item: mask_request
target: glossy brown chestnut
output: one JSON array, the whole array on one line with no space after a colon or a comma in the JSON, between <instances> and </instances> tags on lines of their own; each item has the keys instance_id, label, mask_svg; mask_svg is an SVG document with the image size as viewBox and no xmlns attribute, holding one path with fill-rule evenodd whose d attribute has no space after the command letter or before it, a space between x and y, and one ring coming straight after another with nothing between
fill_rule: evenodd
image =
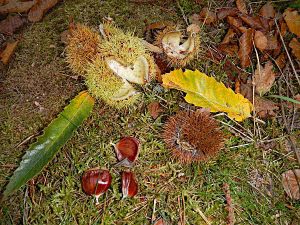
<instances>
[{"instance_id":1,"label":"glossy brown chestnut","mask_svg":"<svg viewBox=\"0 0 300 225\"><path fill-rule=\"evenodd\" d=\"M128 163L132 163L137 159L139 152L139 146L140 144L138 139L134 137L124 137L116 144L114 146L116 152L117 158L120 161L127 159L130 162Z\"/></svg>"},{"instance_id":2,"label":"glossy brown chestnut","mask_svg":"<svg viewBox=\"0 0 300 225\"><path fill-rule=\"evenodd\" d=\"M122 188L123 198L129 197L133 197L137 194L138 190L138 184L134 174L131 172L124 171L123 173L122 171Z\"/></svg>"},{"instance_id":3,"label":"glossy brown chestnut","mask_svg":"<svg viewBox=\"0 0 300 225\"><path fill-rule=\"evenodd\" d=\"M94 168L84 172L82 176L81 182L83 191L88 195L92 195L96 197L96 204L98 204L98 199L100 195L107 191L111 184L111 182L112 178L108 170L102 170L98 168Z\"/></svg>"}]
</instances>

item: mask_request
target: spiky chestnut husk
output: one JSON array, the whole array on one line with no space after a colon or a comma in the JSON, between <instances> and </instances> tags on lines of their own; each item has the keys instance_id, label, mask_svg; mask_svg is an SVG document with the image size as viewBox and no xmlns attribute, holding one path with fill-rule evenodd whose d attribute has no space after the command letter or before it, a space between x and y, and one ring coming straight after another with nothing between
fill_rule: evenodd
<instances>
[{"instance_id":1,"label":"spiky chestnut husk","mask_svg":"<svg viewBox=\"0 0 300 225\"><path fill-rule=\"evenodd\" d=\"M66 60L69 64L70 68L76 73L83 75L85 75L85 72L89 63L93 61L96 58L98 47L101 43L101 38L99 34L88 27L84 25L80 24L76 24L75 27L71 28L70 32L70 36L68 40L68 44L66 48Z\"/></svg>"},{"instance_id":2,"label":"spiky chestnut husk","mask_svg":"<svg viewBox=\"0 0 300 225\"><path fill-rule=\"evenodd\" d=\"M104 59L99 55L95 61L91 63L87 70L87 75L85 81L89 91L95 98L101 99L107 104L113 107L118 108L123 108L134 104L138 99L140 94L136 93L136 94L126 99L118 101L112 99L116 92L120 89L123 84L122 79L116 76L111 69L109 69Z\"/></svg>"},{"instance_id":3,"label":"spiky chestnut husk","mask_svg":"<svg viewBox=\"0 0 300 225\"><path fill-rule=\"evenodd\" d=\"M168 63L170 66L177 67L183 67L185 66L195 58L198 54L200 50L200 36L198 33L194 33L188 32L188 38L192 38L191 39L194 43L194 48L189 53L184 56L186 57L177 57L170 55L163 45L163 41L164 37L165 37L173 32L181 32L173 26L168 26L170 27L167 27L162 31L157 34L156 37L154 44L164 50L165 59Z\"/></svg>"},{"instance_id":4,"label":"spiky chestnut husk","mask_svg":"<svg viewBox=\"0 0 300 225\"><path fill-rule=\"evenodd\" d=\"M224 138L223 134L220 129L216 120L211 117L208 112L198 111L194 112L190 111L180 111L175 115L169 118L164 127L163 138L166 144L167 148L171 150L173 157L183 163L188 164L193 162L206 161L210 159L216 155L221 149L224 145Z\"/></svg>"},{"instance_id":5,"label":"spiky chestnut husk","mask_svg":"<svg viewBox=\"0 0 300 225\"><path fill-rule=\"evenodd\" d=\"M149 66L149 72L150 80L155 79L156 72L156 68L154 60L151 54L147 50L142 42L142 39L137 37L132 34L134 33L126 32L126 33L112 24L110 23L104 23L104 29L105 33L109 33L108 37L107 35L108 40L102 43L99 47L98 51L105 57L112 57L123 63L125 65L133 65L136 60L139 56L143 56L147 59Z\"/></svg>"},{"instance_id":6,"label":"spiky chestnut husk","mask_svg":"<svg viewBox=\"0 0 300 225\"><path fill-rule=\"evenodd\" d=\"M119 76L114 73L112 69L108 66L107 59L113 59L126 67L131 66L136 62L139 57L143 57L147 60L149 74L145 83L149 82L156 76L156 69L154 60L150 54L145 48L140 38L134 36L130 33L126 33L110 24L109 32L107 30L108 25L104 24L104 32L111 34L106 36L107 40L104 40L98 47L98 52L100 53L97 58L93 63L91 63L87 71L87 76L86 83L91 94L103 100L110 105L117 108L121 108L129 106L133 104L138 100L140 96L137 92L131 95L127 99L116 100L112 98L120 89L124 83L124 80Z\"/></svg>"}]
</instances>

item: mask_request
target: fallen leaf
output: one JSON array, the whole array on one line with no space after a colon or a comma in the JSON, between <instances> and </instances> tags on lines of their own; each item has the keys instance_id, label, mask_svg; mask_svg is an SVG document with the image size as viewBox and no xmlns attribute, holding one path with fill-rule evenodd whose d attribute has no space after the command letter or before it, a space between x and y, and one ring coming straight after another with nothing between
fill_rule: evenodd
<instances>
[{"instance_id":1,"label":"fallen leaf","mask_svg":"<svg viewBox=\"0 0 300 225\"><path fill-rule=\"evenodd\" d=\"M266 49L269 50L274 50L278 49L280 45L276 36L270 33L270 34L266 36L268 41Z\"/></svg>"},{"instance_id":2,"label":"fallen leaf","mask_svg":"<svg viewBox=\"0 0 300 225\"><path fill-rule=\"evenodd\" d=\"M154 101L156 102L151 102L147 107L149 113L153 119L156 119L163 111L159 103L160 102Z\"/></svg>"},{"instance_id":3,"label":"fallen leaf","mask_svg":"<svg viewBox=\"0 0 300 225\"><path fill-rule=\"evenodd\" d=\"M62 43L67 44L69 43L69 38L71 34L70 30L69 29L64 31L60 34L61 41Z\"/></svg>"},{"instance_id":4,"label":"fallen leaf","mask_svg":"<svg viewBox=\"0 0 300 225\"><path fill-rule=\"evenodd\" d=\"M259 94L261 96L270 90L275 80L275 74L273 71L273 65L270 60L265 65L263 68L261 65L258 65L258 67L255 71L255 73L253 77L253 81L255 85L255 92Z\"/></svg>"},{"instance_id":5,"label":"fallen leaf","mask_svg":"<svg viewBox=\"0 0 300 225\"><path fill-rule=\"evenodd\" d=\"M241 19L252 28L257 29L264 29L264 27L263 27L259 17L255 17L247 15L243 15L239 17L241 18Z\"/></svg>"},{"instance_id":6,"label":"fallen leaf","mask_svg":"<svg viewBox=\"0 0 300 225\"><path fill-rule=\"evenodd\" d=\"M22 18L20 15L17 15L13 16L8 16L4 21L3 19L0 23L0 32L7 35L11 35L26 22L26 19Z\"/></svg>"},{"instance_id":7,"label":"fallen leaf","mask_svg":"<svg viewBox=\"0 0 300 225\"><path fill-rule=\"evenodd\" d=\"M287 24L288 27L291 32L297 35L297 37L300 37L300 16L297 11L290 8L289 8L287 9L286 9L283 15L284 19Z\"/></svg>"},{"instance_id":8,"label":"fallen leaf","mask_svg":"<svg viewBox=\"0 0 300 225\"><path fill-rule=\"evenodd\" d=\"M211 112L226 112L230 118L234 119L238 121L242 121L251 115L252 108L252 104L240 94L236 94L232 89L226 88L224 84L216 81L213 77L210 77L198 71L185 70L185 73L180 69L171 72L162 76L163 81L163 85L168 88L172 88L186 92L185 100L189 103L205 108L210 109Z\"/></svg>"},{"instance_id":9,"label":"fallen leaf","mask_svg":"<svg viewBox=\"0 0 300 225\"><path fill-rule=\"evenodd\" d=\"M276 112L279 108L276 103L273 102L273 101L262 98L258 96L255 96L254 101L254 108L257 115L261 118L267 118L274 117L276 116Z\"/></svg>"},{"instance_id":10,"label":"fallen leaf","mask_svg":"<svg viewBox=\"0 0 300 225\"><path fill-rule=\"evenodd\" d=\"M236 0L236 4L239 11L245 14L248 14L246 4L244 0Z\"/></svg>"},{"instance_id":11,"label":"fallen leaf","mask_svg":"<svg viewBox=\"0 0 300 225\"><path fill-rule=\"evenodd\" d=\"M157 220L156 220L153 225L166 225L165 221L161 218Z\"/></svg>"},{"instance_id":12,"label":"fallen leaf","mask_svg":"<svg viewBox=\"0 0 300 225\"><path fill-rule=\"evenodd\" d=\"M226 34L223 40L222 40L221 44L226 44L230 43L232 39L233 39L236 34L233 29L229 29Z\"/></svg>"},{"instance_id":13,"label":"fallen leaf","mask_svg":"<svg viewBox=\"0 0 300 225\"><path fill-rule=\"evenodd\" d=\"M286 55L283 51L276 59L275 62L277 66L281 69L283 69L285 67L286 63Z\"/></svg>"},{"instance_id":14,"label":"fallen leaf","mask_svg":"<svg viewBox=\"0 0 300 225\"><path fill-rule=\"evenodd\" d=\"M282 19L280 22L280 33L282 36L283 37L286 35L287 31L287 25Z\"/></svg>"},{"instance_id":15,"label":"fallen leaf","mask_svg":"<svg viewBox=\"0 0 300 225\"><path fill-rule=\"evenodd\" d=\"M255 31L254 37L254 41L255 45L260 51L264 51L267 47L268 41L267 37L262 33L264 32L259 31Z\"/></svg>"},{"instance_id":16,"label":"fallen leaf","mask_svg":"<svg viewBox=\"0 0 300 225\"><path fill-rule=\"evenodd\" d=\"M253 101L253 92L252 81L248 79L247 82L248 83L245 83L241 82L240 87L240 93L251 102Z\"/></svg>"},{"instance_id":17,"label":"fallen leaf","mask_svg":"<svg viewBox=\"0 0 300 225\"><path fill-rule=\"evenodd\" d=\"M28 14L28 20L31 22L37 22L41 20L46 12L57 4L60 0L37 0L37 2L30 10Z\"/></svg>"},{"instance_id":18,"label":"fallen leaf","mask_svg":"<svg viewBox=\"0 0 300 225\"><path fill-rule=\"evenodd\" d=\"M227 22L234 28L238 29L243 26L243 23L241 19L237 17L228 16L227 18Z\"/></svg>"},{"instance_id":19,"label":"fallen leaf","mask_svg":"<svg viewBox=\"0 0 300 225\"><path fill-rule=\"evenodd\" d=\"M217 18L216 13L214 12L208 11L210 10L206 7L202 9L200 13L200 20L204 22L206 24L211 24L215 22Z\"/></svg>"},{"instance_id":20,"label":"fallen leaf","mask_svg":"<svg viewBox=\"0 0 300 225\"><path fill-rule=\"evenodd\" d=\"M220 44L218 47L218 49L224 53L225 53L230 56L233 57L237 55L238 53L238 46L235 44Z\"/></svg>"},{"instance_id":21,"label":"fallen leaf","mask_svg":"<svg viewBox=\"0 0 300 225\"><path fill-rule=\"evenodd\" d=\"M250 64L250 56L252 52L253 48L252 37L253 39L253 33L254 33L253 29L250 28L246 30L239 39L239 48L238 55L241 63L241 67L244 68L248 67Z\"/></svg>"},{"instance_id":22,"label":"fallen leaf","mask_svg":"<svg viewBox=\"0 0 300 225\"><path fill-rule=\"evenodd\" d=\"M226 204L226 209L228 212L227 219L226 217L227 223L225 224L230 225L234 225L236 221L234 213L234 206L232 198L230 193L230 189L229 184L225 183L223 185L223 190L225 194Z\"/></svg>"},{"instance_id":23,"label":"fallen leaf","mask_svg":"<svg viewBox=\"0 0 300 225\"><path fill-rule=\"evenodd\" d=\"M292 50L292 53L296 56L297 60L299 60L300 62L300 42L295 38L293 38L289 44L289 46Z\"/></svg>"},{"instance_id":24,"label":"fallen leaf","mask_svg":"<svg viewBox=\"0 0 300 225\"><path fill-rule=\"evenodd\" d=\"M35 3L35 1L28 1L24 2L16 0L10 0L8 3L2 6L0 6L0 14L15 13L20 13L27 12Z\"/></svg>"},{"instance_id":25,"label":"fallen leaf","mask_svg":"<svg viewBox=\"0 0 300 225\"><path fill-rule=\"evenodd\" d=\"M19 41L19 40L16 41L7 43L7 44L4 50L1 52L0 57L0 58L4 65L8 64L8 63L10 60L13 54L16 49L17 45Z\"/></svg>"},{"instance_id":26,"label":"fallen leaf","mask_svg":"<svg viewBox=\"0 0 300 225\"><path fill-rule=\"evenodd\" d=\"M299 188L300 180L300 169L295 169L293 170L289 170L283 173L282 176L282 184L286 193L291 199L298 200L300 199L300 186Z\"/></svg>"},{"instance_id":27,"label":"fallen leaf","mask_svg":"<svg viewBox=\"0 0 300 225\"><path fill-rule=\"evenodd\" d=\"M262 17L269 18L273 18L275 17L275 13L276 13L274 8L271 2L268 2L260 9L259 13Z\"/></svg>"},{"instance_id":28,"label":"fallen leaf","mask_svg":"<svg viewBox=\"0 0 300 225\"><path fill-rule=\"evenodd\" d=\"M227 17L228 16L234 16L238 15L239 11L237 8L222 8L218 10L217 13L217 17L220 21L221 20Z\"/></svg>"},{"instance_id":29,"label":"fallen leaf","mask_svg":"<svg viewBox=\"0 0 300 225\"><path fill-rule=\"evenodd\" d=\"M260 190L263 193L267 194L268 196L272 196L273 190L273 182L269 173L264 173L258 170L259 169L255 169L250 172L249 177L250 183L253 188L254 186L254 191ZM261 147L262 144L267 145L264 143L259 143L259 147ZM268 150L269 148L265 149Z\"/></svg>"}]
</instances>

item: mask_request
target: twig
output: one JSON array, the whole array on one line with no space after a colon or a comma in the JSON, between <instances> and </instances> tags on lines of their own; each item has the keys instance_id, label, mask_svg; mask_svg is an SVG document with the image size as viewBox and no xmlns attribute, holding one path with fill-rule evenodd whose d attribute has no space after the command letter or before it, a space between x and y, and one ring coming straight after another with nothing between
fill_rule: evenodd
<instances>
[{"instance_id":1,"label":"twig","mask_svg":"<svg viewBox=\"0 0 300 225\"><path fill-rule=\"evenodd\" d=\"M229 185L226 183L223 184L223 189L225 194L226 202L226 209L228 212L227 221L227 225L233 225L235 224L234 207L233 209L232 199L230 194Z\"/></svg>"},{"instance_id":2,"label":"twig","mask_svg":"<svg viewBox=\"0 0 300 225\"><path fill-rule=\"evenodd\" d=\"M155 219L156 203L158 201L155 199L154 198L153 207L152 215L151 219L151 223L154 223Z\"/></svg>"},{"instance_id":3,"label":"twig","mask_svg":"<svg viewBox=\"0 0 300 225\"><path fill-rule=\"evenodd\" d=\"M300 85L300 80L297 73L293 63L291 59L290 55L288 51L282 36L277 22L277 19L273 20L275 21L275 24L277 29L280 36L280 38L282 42L287 55L289 60L295 76L297 80L299 85Z\"/></svg>"},{"instance_id":4,"label":"twig","mask_svg":"<svg viewBox=\"0 0 300 225\"><path fill-rule=\"evenodd\" d=\"M184 12L184 11L180 5L179 1L177 0L176 3L177 1L177 5L181 12L183 18L187 26L189 26L189 23L187 18Z\"/></svg>"},{"instance_id":5,"label":"twig","mask_svg":"<svg viewBox=\"0 0 300 225\"><path fill-rule=\"evenodd\" d=\"M202 218L206 223L206 224L211 225L211 223L208 219L200 209L199 207L196 207L195 210L196 211L199 213Z\"/></svg>"}]
</instances>

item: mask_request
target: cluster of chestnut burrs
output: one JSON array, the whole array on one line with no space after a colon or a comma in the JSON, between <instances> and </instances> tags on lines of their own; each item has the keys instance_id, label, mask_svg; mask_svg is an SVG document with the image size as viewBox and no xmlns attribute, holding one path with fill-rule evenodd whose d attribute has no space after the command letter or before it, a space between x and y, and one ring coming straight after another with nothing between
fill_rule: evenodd
<instances>
[{"instance_id":1,"label":"cluster of chestnut burrs","mask_svg":"<svg viewBox=\"0 0 300 225\"><path fill-rule=\"evenodd\" d=\"M96 200L96 204L99 204L98 200L100 196L108 190L111 184L112 178L108 169L93 168L86 171L84 173L81 180L82 188L85 193L89 195L95 196ZM118 161L120 161L114 166L124 166L130 168L132 167L138 156L140 146L139 139L132 137L124 137L116 144L112 144L114 147ZM133 172L127 170L122 172L122 179L121 186L123 198L129 197L133 197L137 194L138 190L138 185L137 181Z\"/></svg>"}]
</instances>

